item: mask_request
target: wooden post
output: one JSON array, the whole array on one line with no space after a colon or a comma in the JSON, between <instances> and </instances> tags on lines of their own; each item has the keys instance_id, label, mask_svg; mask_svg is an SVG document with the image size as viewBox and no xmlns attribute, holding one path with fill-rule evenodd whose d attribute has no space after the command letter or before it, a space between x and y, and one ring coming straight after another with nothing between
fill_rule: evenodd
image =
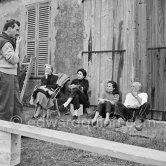
<instances>
[{"instance_id":1,"label":"wooden post","mask_svg":"<svg viewBox=\"0 0 166 166\"><path fill-rule=\"evenodd\" d=\"M0 132L0 166L14 166L20 163L21 147L21 136L19 135L14 134L1 131Z\"/></svg>"}]
</instances>

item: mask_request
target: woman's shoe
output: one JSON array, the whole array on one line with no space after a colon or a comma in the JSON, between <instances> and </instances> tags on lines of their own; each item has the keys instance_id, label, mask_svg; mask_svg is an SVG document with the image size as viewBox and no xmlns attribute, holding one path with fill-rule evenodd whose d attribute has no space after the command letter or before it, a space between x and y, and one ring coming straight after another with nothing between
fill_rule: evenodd
<instances>
[{"instance_id":1,"label":"woman's shoe","mask_svg":"<svg viewBox=\"0 0 166 166\"><path fill-rule=\"evenodd\" d=\"M32 119L35 120L39 119L40 117L40 115L36 116L33 116Z\"/></svg>"},{"instance_id":2,"label":"woman's shoe","mask_svg":"<svg viewBox=\"0 0 166 166\"><path fill-rule=\"evenodd\" d=\"M47 119L47 115L45 114L41 117L45 119L46 117Z\"/></svg>"},{"instance_id":3,"label":"woman's shoe","mask_svg":"<svg viewBox=\"0 0 166 166\"><path fill-rule=\"evenodd\" d=\"M44 119L48 118L47 117L46 115L41 117Z\"/></svg>"},{"instance_id":4,"label":"woman's shoe","mask_svg":"<svg viewBox=\"0 0 166 166\"><path fill-rule=\"evenodd\" d=\"M104 123L104 127L107 127L109 125L110 121L109 120L105 120Z\"/></svg>"},{"instance_id":5,"label":"woman's shoe","mask_svg":"<svg viewBox=\"0 0 166 166\"><path fill-rule=\"evenodd\" d=\"M65 107L63 106L65 105L61 105L60 107L59 105L59 111L62 112L67 112L67 108Z\"/></svg>"},{"instance_id":6,"label":"woman's shoe","mask_svg":"<svg viewBox=\"0 0 166 166\"><path fill-rule=\"evenodd\" d=\"M91 121L91 125L94 126L96 126L97 122L97 120L95 121Z\"/></svg>"},{"instance_id":7,"label":"woman's shoe","mask_svg":"<svg viewBox=\"0 0 166 166\"><path fill-rule=\"evenodd\" d=\"M78 116L74 115L72 120L77 120L78 118Z\"/></svg>"}]
</instances>

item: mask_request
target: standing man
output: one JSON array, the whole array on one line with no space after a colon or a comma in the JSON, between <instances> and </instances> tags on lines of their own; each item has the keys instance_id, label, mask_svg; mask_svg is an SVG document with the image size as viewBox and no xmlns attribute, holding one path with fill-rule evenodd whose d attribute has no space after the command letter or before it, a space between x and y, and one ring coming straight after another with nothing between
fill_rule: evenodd
<instances>
[{"instance_id":1,"label":"standing man","mask_svg":"<svg viewBox=\"0 0 166 166\"><path fill-rule=\"evenodd\" d=\"M19 87L17 73L18 65L20 57L19 56L19 50L21 39L19 36L20 26L20 22L16 20L12 19L11 20L7 20L4 26L2 34L0 36L0 119L9 121L14 120L21 121L19 122L24 122L24 117L22 111L22 105L20 101Z\"/></svg>"}]
</instances>

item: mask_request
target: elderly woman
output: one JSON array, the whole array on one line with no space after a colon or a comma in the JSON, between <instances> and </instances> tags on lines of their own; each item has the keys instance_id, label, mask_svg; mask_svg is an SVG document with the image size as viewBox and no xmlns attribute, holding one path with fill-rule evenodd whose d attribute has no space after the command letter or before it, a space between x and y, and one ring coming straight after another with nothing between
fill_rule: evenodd
<instances>
[{"instance_id":1,"label":"elderly woman","mask_svg":"<svg viewBox=\"0 0 166 166\"><path fill-rule=\"evenodd\" d=\"M30 103L30 104L34 104L36 106L36 110L34 116L31 118L35 119L39 118L41 113L41 110L43 110L43 118L47 117L46 116L46 113L47 109L51 108L54 104L51 98L51 95L56 88L57 86L56 81L57 83L58 77L59 76L53 75L53 67L51 65L47 64L45 66L45 77L44 75L41 79L41 85L33 92L32 97Z\"/></svg>"},{"instance_id":2,"label":"elderly woman","mask_svg":"<svg viewBox=\"0 0 166 166\"><path fill-rule=\"evenodd\" d=\"M148 97L147 93L143 92L141 92L141 88L142 86L140 82L133 82L131 86L131 92L127 94L125 100L124 104L118 103L117 103L116 107L115 112L114 114L119 117L121 117L126 120L131 119L132 117L134 118L133 121L136 118L140 120L141 122L145 122L144 121L149 112L150 104L148 102ZM136 112L133 117L133 111L137 111Z\"/></svg>"},{"instance_id":3,"label":"elderly woman","mask_svg":"<svg viewBox=\"0 0 166 166\"><path fill-rule=\"evenodd\" d=\"M72 103L74 107L74 113L73 120L77 119L78 117L78 109L80 108L80 104L83 104L84 108L88 107L89 105L89 101L88 94L87 92L89 87L89 83L87 79L85 79L87 74L86 70L85 70L82 68L77 70L77 79L72 80L71 84L69 85L70 93L68 100L61 106L60 106L59 110L61 111L65 110L70 103Z\"/></svg>"}]
</instances>

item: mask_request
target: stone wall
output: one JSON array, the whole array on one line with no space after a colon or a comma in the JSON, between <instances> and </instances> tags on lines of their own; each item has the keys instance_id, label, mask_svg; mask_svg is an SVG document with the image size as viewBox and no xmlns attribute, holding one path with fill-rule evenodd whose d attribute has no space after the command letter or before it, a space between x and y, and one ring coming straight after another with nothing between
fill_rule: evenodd
<instances>
[{"instance_id":1,"label":"stone wall","mask_svg":"<svg viewBox=\"0 0 166 166\"><path fill-rule=\"evenodd\" d=\"M23 0L5 0L1 2L0 3L0 32L1 34L4 25L6 21L6 20L13 19L19 20L21 24L20 35L22 38L21 46L20 48L21 54L20 52L21 60L22 60L26 53L25 50L25 19L26 15L25 10L25 6L23 2Z\"/></svg>"}]
</instances>

